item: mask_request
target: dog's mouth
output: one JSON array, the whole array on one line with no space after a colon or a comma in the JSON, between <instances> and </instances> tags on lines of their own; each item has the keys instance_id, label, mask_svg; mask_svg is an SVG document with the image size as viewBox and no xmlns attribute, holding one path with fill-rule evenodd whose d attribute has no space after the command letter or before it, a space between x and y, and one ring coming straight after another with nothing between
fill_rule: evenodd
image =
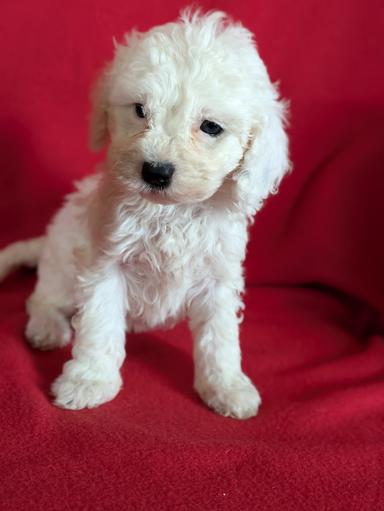
<instances>
[{"instance_id":1,"label":"dog's mouth","mask_svg":"<svg viewBox=\"0 0 384 511\"><path fill-rule=\"evenodd\" d=\"M167 205L188 204L200 203L208 199L216 193L216 189L208 191L208 190L203 191L197 190L192 194L189 188L188 193L184 193L179 187L152 185L145 183L140 179L134 179L126 175L119 175L119 179L129 190L144 199L155 204Z\"/></svg>"},{"instance_id":2,"label":"dog's mouth","mask_svg":"<svg viewBox=\"0 0 384 511\"><path fill-rule=\"evenodd\" d=\"M157 187L159 186L154 187L145 185L140 192L140 196L149 201L157 204L161 204L166 205L175 204L176 201L171 198L165 187Z\"/></svg>"}]
</instances>

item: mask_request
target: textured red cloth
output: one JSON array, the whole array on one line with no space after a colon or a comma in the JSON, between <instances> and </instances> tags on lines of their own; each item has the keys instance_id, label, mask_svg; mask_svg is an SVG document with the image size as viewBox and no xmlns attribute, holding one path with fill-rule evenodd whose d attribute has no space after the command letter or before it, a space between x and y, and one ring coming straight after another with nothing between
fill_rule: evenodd
<instances>
[{"instance_id":1,"label":"textured red cloth","mask_svg":"<svg viewBox=\"0 0 384 511\"><path fill-rule=\"evenodd\" d=\"M21 271L0 286L0 508L8 511L31 510L272 510L346 510L367 511L384 509L384 344L383 340L384 284L384 181L383 162L384 90L382 33L384 14L382 1L335 0L329 3L315 0L200 1L204 8L220 8L234 15L256 32L259 48L273 79L280 79L282 94L291 99L291 135L294 170L257 218L247 261L248 283L246 318L242 330L244 368L259 387L264 401L258 417L242 422L223 418L208 410L192 391L191 339L183 324L172 331L131 336L127 345L128 358L123 368L125 387L114 401L94 410L71 412L53 408L48 399L49 386L70 354L68 349L45 354L31 350L22 338L25 321L24 303L35 281L33 272ZM112 55L112 35L119 37L134 25L142 30L175 17L182 2L148 0L145 4L125 0L101 1L17 0L0 6L0 243L39 233L74 179L90 171L97 159L87 151L88 90L99 69Z\"/></svg>"}]
</instances>

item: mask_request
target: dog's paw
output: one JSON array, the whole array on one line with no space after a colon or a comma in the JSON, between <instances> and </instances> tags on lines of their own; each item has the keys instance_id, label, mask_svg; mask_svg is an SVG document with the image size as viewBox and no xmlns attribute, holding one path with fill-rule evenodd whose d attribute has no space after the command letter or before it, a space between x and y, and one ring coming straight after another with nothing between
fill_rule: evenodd
<instances>
[{"instance_id":1,"label":"dog's paw","mask_svg":"<svg viewBox=\"0 0 384 511\"><path fill-rule=\"evenodd\" d=\"M30 317L26 329L25 334L31 346L37 349L44 350L48 350L62 347L69 343L71 336L71 329L70 324L66 317L60 312L56 310L48 310L43 314L35 314Z\"/></svg>"},{"instance_id":2,"label":"dog's paw","mask_svg":"<svg viewBox=\"0 0 384 511\"><path fill-rule=\"evenodd\" d=\"M221 377L210 376L210 378L201 378L196 380L195 387L200 396L207 405L218 413L224 416L240 419L246 419L255 416L261 403L261 398L256 388L251 382L247 376L241 373L233 377L225 379Z\"/></svg>"},{"instance_id":3,"label":"dog's paw","mask_svg":"<svg viewBox=\"0 0 384 511\"><path fill-rule=\"evenodd\" d=\"M83 362L76 360L71 360L64 365L63 372L52 385L52 393L55 397L54 404L62 408L76 410L86 408L93 408L111 400L115 397L121 388L122 382L118 368L112 371L104 372L97 370L89 363Z\"/></svg>"}]
</instances>

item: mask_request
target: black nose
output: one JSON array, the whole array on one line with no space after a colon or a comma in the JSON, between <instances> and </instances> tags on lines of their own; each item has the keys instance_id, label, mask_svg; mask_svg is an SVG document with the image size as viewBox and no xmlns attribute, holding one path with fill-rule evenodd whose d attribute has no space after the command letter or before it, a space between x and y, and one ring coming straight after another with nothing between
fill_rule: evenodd
<instances>
[{"instance_id":1,"label":"black nose","mask_svg":"<svg viewBox=\"0 0 384 511\"><path fill-rule=\"evenodd\" d=\"M142 177L144 181L152 186L152 187L160 189L168 187L171 183L171 179L175 169L174 165L170 163L162 163L144 162L142 168Z\"/></svg>"}]
</instances>

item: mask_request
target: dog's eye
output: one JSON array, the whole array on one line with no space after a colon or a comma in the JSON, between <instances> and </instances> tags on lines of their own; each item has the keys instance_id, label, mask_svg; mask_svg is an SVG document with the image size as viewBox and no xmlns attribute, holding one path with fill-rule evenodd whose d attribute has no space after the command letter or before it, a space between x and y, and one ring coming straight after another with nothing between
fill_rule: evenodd
<instances>
[{"instance_id":1,"label":"dog's eye","mask_svg":"<svg viewBox=\"0 0 384 511\"><path fill-rule=\"evenodd\" d=\"M200 127L201 130L211 136L215 137L219 135L219 134L223 132L223 128L215 122L207 120L204 120Z\"/></svg>"},{"instance_id":2,"label":"dog's eye","mask_svg":"<svg viewBox=\"0 0 384 511\"><path fill-rule=\"evenodd\" d=\"M141 118L145 118L145 110L143 105L138 103L135 104L135 109L137 117Z\"/></svg>"}]
</instances>

